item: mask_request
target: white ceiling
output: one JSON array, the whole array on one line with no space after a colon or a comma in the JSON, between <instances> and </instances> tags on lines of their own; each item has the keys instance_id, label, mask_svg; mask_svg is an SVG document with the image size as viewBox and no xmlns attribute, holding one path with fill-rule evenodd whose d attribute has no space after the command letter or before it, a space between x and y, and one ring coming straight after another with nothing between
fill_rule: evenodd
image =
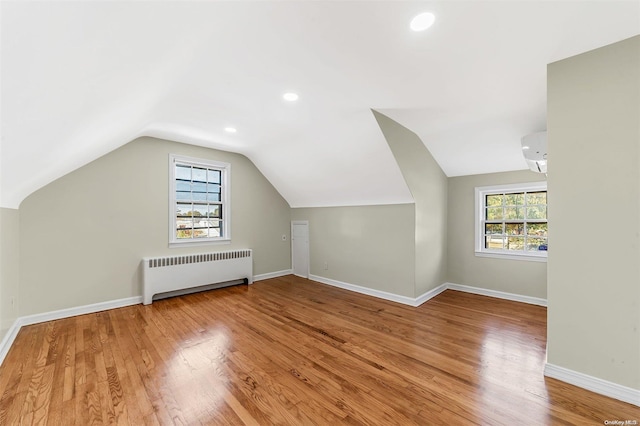
<instances>
[{"instance_id":1,"label":"white ceiling","mask_svg":"<svg viewBox=\"0 0 640 426\"><path fill-rule=\"evenodd\" d=\"M640 1L598 1L343 2L337 1L259 2L97 1L1 2L1 165L0 206L15 207L29 194L57 178L144 134L247 154L293 207L399 203L413 200L370 109L377 109L417 133L448 176L526 169L520 150L520 136L546 129L546 64L608 44L640 33ZM437 14L434 26L421 34L410 31L407 24L414 15L427 10ZM284 102L280 96L289 89L301 95L295 104ZM234 135L223 132L228 125L239 129Z\"/></svg>"}]
</instances>

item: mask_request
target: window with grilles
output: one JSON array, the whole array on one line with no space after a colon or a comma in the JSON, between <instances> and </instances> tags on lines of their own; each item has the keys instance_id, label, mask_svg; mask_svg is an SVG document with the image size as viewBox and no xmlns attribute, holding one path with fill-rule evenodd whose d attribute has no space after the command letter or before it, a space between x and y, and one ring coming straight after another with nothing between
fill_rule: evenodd
<instances>
[{"instance_id":1,"label":"window with grilles","mask_svg":"<svg viewBox=\"0 0 640 426\"><path fill-rule=\"evenodd\" d=\"M229 177L230 165L225 163L175 156L171 156L170 166L171 170L171 211L170 244L200 243L226 241L230 240L229 217Z\"/></svg>"},{"instance_id":2,"label":"window with grilles","mask_svg":"<svg viewBox=\"0 0 640 426\"><path fill-rule=\"evenodd\" d=\"M548 244L547 197L546 182L531 184L476 188L476 208L477 212L476 227L476 253L488 255L526 256L546 259Z\"/></svg>"}]
</instances>

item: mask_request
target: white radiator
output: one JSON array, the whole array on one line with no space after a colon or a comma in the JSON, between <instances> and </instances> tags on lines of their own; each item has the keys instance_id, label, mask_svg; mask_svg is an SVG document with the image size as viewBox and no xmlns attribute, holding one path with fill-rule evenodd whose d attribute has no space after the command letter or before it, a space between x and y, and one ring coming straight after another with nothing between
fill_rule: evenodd
<instances>
[{"instance_id":1,"label":"white radiator","mask_svg":"<svg viewBox=\"0 0 640 426\"><path fill-rule=\"evenodd\" d=\"M243 249L230 251L200 254L153 258L143 258L143 302L146 306L151 303L153 296L157 294L176 291L206 285L226 282L243 279L249 284L253 283L252 249Z\"/></svg>"}]
</instances>

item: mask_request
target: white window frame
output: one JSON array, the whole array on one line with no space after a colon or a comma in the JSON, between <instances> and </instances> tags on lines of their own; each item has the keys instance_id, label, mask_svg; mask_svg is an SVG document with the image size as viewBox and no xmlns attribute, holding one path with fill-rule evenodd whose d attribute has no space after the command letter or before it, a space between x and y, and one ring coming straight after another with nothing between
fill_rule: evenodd
<instances>
[{"instance_id":1,"label":"white window frame","mask_svg":"<svg viewBox=\"0 0 640 426\"><path fill-rule=\"evenodd\" d=\"M541 181L539 182L486 186L475 188L475 255L479 257L486 257L517 260L523 260L541 262L547 262L547 251L517 251L495 250L484 248L484 234L485 196L488 195L502 192L509 193L547 191L547 181Z\"/></svg>"},{"instance_id":2,"label":"white window frame","mask_svg":"<svg viewBox=\"0 0 640 426\"><path fill-rule=\"evenodd\" d=\"M231 244L231 201L230 197L231 187L230 177L231 173L231 164L224 162L190 157L173 154L169 154L169 247L179 247L222 244ZM176 227L176 183L175 168L176 163L181 164L212 169L216 169L221 171L221 185L222 221L222 236L218 237L213 237L193 239L178 239Z\"/></svg>"}]
</instances>

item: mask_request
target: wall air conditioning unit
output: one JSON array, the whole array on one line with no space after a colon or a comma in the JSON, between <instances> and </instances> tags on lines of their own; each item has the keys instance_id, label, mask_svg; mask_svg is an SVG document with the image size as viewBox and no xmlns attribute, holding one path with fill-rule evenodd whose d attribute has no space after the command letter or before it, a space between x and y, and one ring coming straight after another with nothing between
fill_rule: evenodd
<instances>
[{"instance_id":1,"label":"wall air conditioning unit","mask_svg":"<svg viewBox=\"0 0 640 426\"><path fill-rule=\"evenodd\" d=\"M543 131L525 136L521 138L522 151L528 166L532 171L540 173L547 173L547 132Z\"/></svg>"}]
</instances>

